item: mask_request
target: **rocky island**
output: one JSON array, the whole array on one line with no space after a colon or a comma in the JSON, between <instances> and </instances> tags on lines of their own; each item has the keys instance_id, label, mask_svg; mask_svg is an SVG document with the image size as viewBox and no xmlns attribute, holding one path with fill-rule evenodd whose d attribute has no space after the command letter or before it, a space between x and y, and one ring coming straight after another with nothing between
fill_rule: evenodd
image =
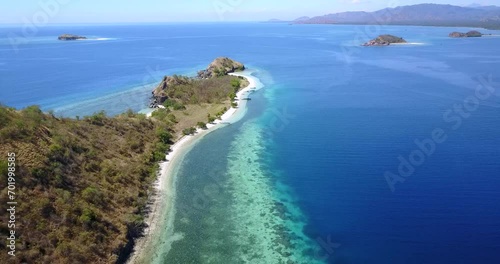
<instances>
[{"instance_id":1,"label":"rocky island","mask_svg":"<svg viewBox=\"0 0 500 264\"><path fill-rule=\"evenodd\" d=\"M228 76L228 74L239 71L243 71L246 67L241 63L226 57L219 57L209 64L207 69L199 71L196 77L189 77L176 75L170 76L165 76L162 81L152 92L152 96L150 104L150 108L161 108L161 105L170 98L175 96L175 87L183 87L187 89L187 87L210 87L219 82L228 83L232 81L230 79L239 79L236 77ZM217 79L227 79L229 80L215 80Z\"/></svg>"},{"instance_id":2,"label":"rocky island","mask_svg":"<svg viewBox=\"0 0 500 264\"><path fill-rule=\"evenodd\" d=\"M233 72L246 70L243 64L226 57L219 57L210 64L207 69L198 72L198 78L204 79L208 78L224 76L228 74Z\"/></svg>"},{"instance_id":3,"label":"rocky island","mask_svg":"<svg viewBox=\"0 0 500 264\"><path fill-rule=\"evenodd\" d=\"M485 34L483 34L478 31L473 30L466 33L457 32L453 32L449 34L449 37L454 38L460 38L477 37L481 37Z\"/></svg>"},{"instance_id":4,"label":"rocky island","mask_svg":"<svg viewBox=\"0 0 500 264\"><path fill-rule=\"evenodd\" d=\"M407 43L407 41L400 37L398 37L391 35L381 35L376 38L362 45L363 46L388 46L391 44L403 43Z\"/></svg>"},{"instance_id":5,"label":"rocky island","mask_svg":"<svg viewBox=\"0 0 500 264\"><path fill-rule=\"evenodd\" d=\"M58 37L58 40L68 41L69 40L76 40L87 39L87 37L75 35L67 34L63 34Z\"/></svg>"}]
</instances>

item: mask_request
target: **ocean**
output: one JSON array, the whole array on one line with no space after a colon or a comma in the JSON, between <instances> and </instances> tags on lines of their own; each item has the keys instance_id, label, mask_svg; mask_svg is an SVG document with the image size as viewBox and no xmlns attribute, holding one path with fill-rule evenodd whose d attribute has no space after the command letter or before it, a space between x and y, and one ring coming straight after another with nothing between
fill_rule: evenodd
<instances>
[{"instance_id":1,"label":"ocean","mask_svg":"<svg viewBox=\"0 0 500 264\"><path fill-rule=\"evenodd\" d=\"M35 35L25 39L12 39L14 35L23 36L21 28L0 26L0 103L18 108L36 104L61 116L85 116L104 109L111 116L130 109L140 111L146 108L152 88L165 74L193 74L219 56L228 56L247 65L264 84L264 88L252 94L245 117L236 123L211 133L196 144L183 160L177 173L172 232L165 232L164 242L158 244L151 263L428 263L500 263L500 111L500 31L479 30L493 35L480 38L452 39L447 36L452 31L467 32L469 28L398 26L330 25L292 25L277 23L187 23L183 24L121 25L63 25L40 28ZM411 44L386 47L359 47L364 42L381 34L391 34L405 38ZM64 33L88 36L90 40L67 42L57 41L57 36Z\"/></svg>"}]
</instances>

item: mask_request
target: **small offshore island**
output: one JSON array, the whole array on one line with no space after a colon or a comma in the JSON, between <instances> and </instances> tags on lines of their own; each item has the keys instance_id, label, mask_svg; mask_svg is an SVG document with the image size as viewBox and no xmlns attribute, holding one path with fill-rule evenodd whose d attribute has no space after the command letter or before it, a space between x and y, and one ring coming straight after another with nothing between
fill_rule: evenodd
<instances>
[{"instance_id":1,"label":"small offshore island","mask_svg":"<svg viewBox=\"0 0 500 264\"><path fill-rule=\"evenodd\" d=\"M75 35L69 34L63 34L58 37L58 40L68 41L73 40L82 40L87 39L87 37Z\"/></svg>"},{"instance_id":2,"label":"small offshore island","mask_svg":"<svg viewBox=\"0 0 500 264\"><path fill-rule=\"evenodd\" d=\"M362 45L363 46L388 46L392 44L408 43L407 42L407 41L400 37L398 37L391 35L381 35L376 38Z\"/></svg>"},{"instance_id":3,"label":"small offshore island","mask_svg":"<svg viewBox=\"0 0 500 264\"><path fill-rule=\"evenodd\" d=\"M461 38L478 37L483 37L481 36L486 35L478 31L474 30L473 30L466 33L457 32L453 32L449 34L449 37L454 38Z\"/></svg>"}]
</instances>

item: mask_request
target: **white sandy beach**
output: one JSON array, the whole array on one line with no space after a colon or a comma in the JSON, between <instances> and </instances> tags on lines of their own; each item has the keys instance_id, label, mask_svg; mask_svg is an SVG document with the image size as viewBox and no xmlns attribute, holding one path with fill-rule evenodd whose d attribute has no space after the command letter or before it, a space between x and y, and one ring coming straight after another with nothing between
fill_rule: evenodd
<instances>
[{"instance_id":1,"label":"white sandy beach","mask_svg":"<svg viewBox=\"0 0 500 264\"><path fill-rule=\"evenodd\" d=\"M157 230L162 227L171 228L175 213L172 209L173 203L175 196L175 177L178 168L184 157L201 138L217 129L239 120L243 117L246 112L246 108L247 100L241 100L249 96L251 90L262 88L262 83L255 77L251 76L252 72L246 71L242 73L230 73L230 75L244 77L249 81L249 85L237 93L236 100L238 104L238 108L230 108L227 112L223 114L220 120L216 120L213 124L208 124L206 130L198 129L196 134L183 137L171 147L171 151L166 157L166 162L160 163L160 170L158 178L154 186L155 193L151 199L150 212L145 221L148 227L145 231L145 236L137 240L132 254L127 263L148 263L147 258L155 254L155 247L160 235L163 230ZM172 229L166 233L172 233L172 238L168 242L169 245L162 245L162 247L169 247L172 242L176 240ZM152 112L147 115L151 116Z\"/></svg>"}]
</instances>

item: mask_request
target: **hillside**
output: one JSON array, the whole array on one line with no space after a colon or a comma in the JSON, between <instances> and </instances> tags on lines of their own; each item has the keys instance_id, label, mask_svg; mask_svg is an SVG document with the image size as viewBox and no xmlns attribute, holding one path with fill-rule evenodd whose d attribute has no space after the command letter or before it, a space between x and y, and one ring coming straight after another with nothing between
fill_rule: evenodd
<instances>
[{"instance_id":1,"label":"hillside","mask_svg":"<svg viewBox=\"0 0 500 264\"><path fill-rule=\"evenodd\" d=\"M3 157L7 157L7 153L12 152L16 154L17 215L16 231L18 235L17 258L8 261L8 254L0 254L0 263L114 263L130 247L133 237L137 236L143 226L142 220L151 185L156 176L156 163L162 159L168 147L170 136L166 127L143 116L130 113L110 119L101 113L78 120L56 117L42 113L38 107L34 106L19 111L1 106L0 111L0 152ZM6 212L6 158L0 161L1 178L0 187L3 191L0 196L2 212ZM6 252L6 240L2 239L0 243L0 250ZM2 225L0 232L3 236L8 236L6 226ZM6 222L8 214L0 214L2 223Z\"/></svg>"},{"instance_id":2,"label":"hillside","mask_svg":"<svg viewBox=\"0 0 500 264\"><path fill-rule=\"evenodd\" d=\"M450 5L430 4L418 4L420 5L403 6L392 8L388 8L373 12L344 12L314 17L310 19L296 22L299 24L376 24L399 25L447 26L462 26L473 27L500 28L500 9L494 6L482 7L463 7Z\"/></svg>"}]
</instances>

